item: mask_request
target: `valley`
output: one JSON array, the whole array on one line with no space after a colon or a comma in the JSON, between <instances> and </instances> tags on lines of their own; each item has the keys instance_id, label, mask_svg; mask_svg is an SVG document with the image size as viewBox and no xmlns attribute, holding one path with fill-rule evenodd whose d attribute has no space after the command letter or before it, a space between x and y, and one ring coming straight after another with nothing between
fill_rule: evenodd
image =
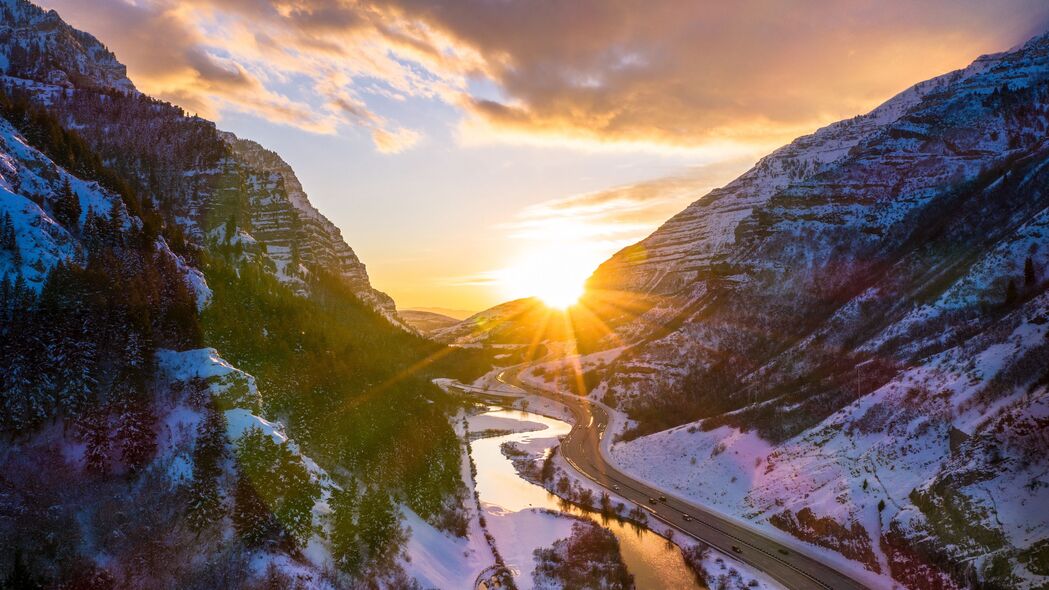
<instances>
[{"instance_id":1,"label":"valley","mask_svg":"<svg viewBox=\"0 0 1049 590\"><path fill-rule=\"evenodd\" d=\"M830 123L767 154L742 175L712 190L695 176L539 200L487 230L424 217L455 203L495 216L497 198L464 205L463 186L505 173L506 199L523 198L522 177L563 174L565 186L588 187L596 168L696 164L687 149L592 152L586 166L564 173L574 143L498 146L467 118L448 124L445 106L515 127L538 122L479 81L497 70L488 53L456 46L455 10L384 7L335 2L325 10L303 3L99 3L102 29L123 9L143 19L157 9L165 41L202 42L184 29L197 17L215 32L242 10L263 22L294 21L296 49L252 56L285 65L318 50L309 68L293 72L237 63L239 44L183 52L223 98L211 121L190 111L205 104L163 86L164 100L145 93L106 43L29 0L0 2L0 588L74 590L239 588L244 590L673 589L1040 589L1049 584L1049 196L1049 32L904 89L867 113ZM377 249L385 277L412 277L444 231L520 241L522 254L504 268L475 272L474 261L494 257L473 242L463 269L433 280L434 306L403 309L372 281ZM540 66L547 91L565 78L595 96L653 63L615 49L615 77ZM465 295L459 308L448 292L496 288L532 284L532 294L478 311ZM383 241L356 248L385 199L402 199L405 185L419 192L383 225ZM431 151L447 136L459 142L457 155L496 163L471 175ZM351 60L327 34L349 21L372 35ZM370 152L349 163L318 170L317 154L365 142ZM585 241L617 249L577 288ZM406 161L422 170L445 165L456 186L432 187L400 168ZM295 124L312 126L300 152L266 148ZM429 136L398 125L403 113L446 126ZM371 73L350 75L330 68L334 54ZM368 194L345 193L342 181L364 175ZM623 122L606 114L587 119L607 133ZM329 76L323 85L297 86L317 70ZM445 107L417 109L415 90ZM298 93L312 94L314 110L295 108ZM525 57L507 50L499 68ZM404 79L377 81L402 67ZM545 122L568 129L571 116ZM394 105L372 113L368 100ZM573 42L550 51L585 51Z\"/></svg>"}]
</instances>

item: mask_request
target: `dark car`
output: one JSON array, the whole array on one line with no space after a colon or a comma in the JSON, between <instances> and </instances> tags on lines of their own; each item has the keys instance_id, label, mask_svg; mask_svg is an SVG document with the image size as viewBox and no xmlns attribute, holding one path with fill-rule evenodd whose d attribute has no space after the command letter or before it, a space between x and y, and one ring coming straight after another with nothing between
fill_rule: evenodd
<instances>
[{"instance_id":1,"label":"dark car","mask_svg":"<svg viewBox=\"0 0 1049 590\"><path fill-rule=\"evenodd\" d=\"M742 549L739 547L735 545L734 544L731 548L731 550L735 553L740 554L742 553Z\"/></svg>"},{"instance_id":2,"label":"dark car","mask_svg":"<svg viewBox=\"0 0 1049 590\"><path fill-rule=\"evenodd\" d=\"M664 495L660 495L659 498L660 501L665 502L667 501L667 497Z\"/></svg>"},{"instance_id":3,"label":"dark car","mask_svg":"<svg viewBox=\"0 0 1049 590\"><path fill-rule=\"evenodd\" d=\"M649 501L649 503L654 505L658 503L657 499L655 498L650 498Z\"/></svg>"}]
</instances>

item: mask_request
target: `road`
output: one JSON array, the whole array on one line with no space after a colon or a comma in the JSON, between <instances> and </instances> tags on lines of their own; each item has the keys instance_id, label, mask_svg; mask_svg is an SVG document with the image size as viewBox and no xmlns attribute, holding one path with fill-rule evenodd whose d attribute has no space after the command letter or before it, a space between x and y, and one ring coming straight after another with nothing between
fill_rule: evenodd
<instances>
[{"instance_id":1,"label":"road","mask_svg":"<svg viewBox=\"0 0 1049 590\"><path fill-rule=\"evenodd\" d=\"M529 393L551 399L569 408L575 418L575 424L560 446L562 456L580 473L606 489L648 509L650 528L654 527L653 518L701 541L769 575L788 588L800 590L815 589L856 590L866 589L865 585L815 558L710 509L686 501L625 475L608 462L601 451L601 440L609 423L609 415L605 408L579 396L553 393L528 385L518 378L517 371L507 370L499 376L499 381ZM484 395L499 396L499 391L485 390ZM693 519L686 522L685 515Z\"/></svg>"}]
</instances>

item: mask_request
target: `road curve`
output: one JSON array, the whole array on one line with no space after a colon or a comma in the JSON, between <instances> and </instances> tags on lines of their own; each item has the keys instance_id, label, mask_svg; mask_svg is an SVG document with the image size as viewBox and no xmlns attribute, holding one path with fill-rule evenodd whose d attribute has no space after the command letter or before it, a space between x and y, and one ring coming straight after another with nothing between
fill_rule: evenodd
<instances>
[{"instance_id":1,"label":"road curve","mask_svg":"<svg viewBox=\"0 0 1049 590\"><path fill-rule=\"evenodd\" d=\"M499 381L528 393L551 399L569 408L576 420L573 428L560 443L561 454L578 472L606 489L646 508L650 517L703 542L769 575L788 588L799 590L817 589L850 590L867 590L865 585L833 567L744 525L705 507L688 502L622 473L606 461L599 447L609 422L608 412L600 405L578 396L553 393L526 384L518 378L517 371L508 370L499 375ZM485 390L484 395L501 396L499 391ZM685 515L693 519L686 522Z\"/></svg>"}]
</instances>

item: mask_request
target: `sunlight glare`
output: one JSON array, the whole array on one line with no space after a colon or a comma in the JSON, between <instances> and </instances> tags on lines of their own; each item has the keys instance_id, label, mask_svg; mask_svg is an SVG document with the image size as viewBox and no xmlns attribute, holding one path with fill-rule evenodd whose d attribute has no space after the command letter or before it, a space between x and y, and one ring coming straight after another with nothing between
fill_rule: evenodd
<instances>
[{"instance_id":1,"label":"sunlight glare","mask_svg":"<svg viewBox=\"0 0 1049 590\"><path fill-rule=\"evenodd\" d=\"M584 291L584 283L600 260L569 248L551 248L544 251L532 252L526 255L502 273L501 282L506 295L513 298L536 296L551 308L564 309L576 303Z\"/></svg>"}]
</instances>

